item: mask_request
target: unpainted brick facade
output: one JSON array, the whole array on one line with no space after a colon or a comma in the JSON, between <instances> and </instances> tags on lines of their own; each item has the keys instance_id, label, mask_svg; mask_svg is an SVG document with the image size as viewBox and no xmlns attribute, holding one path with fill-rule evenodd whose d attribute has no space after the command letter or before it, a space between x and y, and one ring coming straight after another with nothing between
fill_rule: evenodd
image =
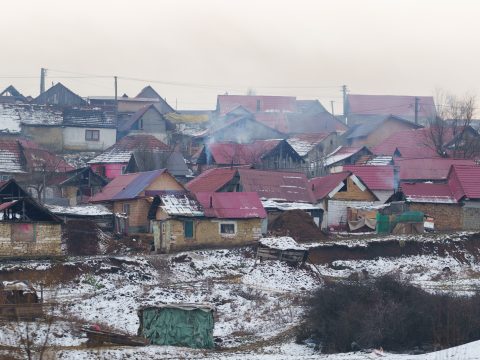
<instances>
[{"instance_id":1,"label":"unpainted brick facade","mask_svg":"<svg viewBox=\"0 0 480 360\"><path fill-rule=\"evenodd\" d=\"M8 257L55 256L62 255L61 238L61 224L43 223L22 223L0 222L0 256ZM29 229L21 237L14 233L19 226Z\"/></svg>"},{"instance_id":2,"label":"unpainted brick facade","mask_svg":"<svg viewBox=\"0 0 480 360\"><path fill-rule=\"evenodd\" d=\"M155 246L156 252L168 252L209 246L218 247L226 247L238 245L244 245L262 238L262 219L257 218L251 219L224 219L196 218L194 219L168 219L161 221L153 221L153 227ZM221 233L221 224L234 224L235 233L223 234ZM193 237L186 237L185 222L193 221Z\"/></svg>"},{"instance_id":3,"label":"unpainted brick facade","mask_svg":"<svg viewBox=\"0 0 480 360\"><path fill-rule=\"evenodd\" d=\"M461 205L457 204L424 203L410 203L408 208L412 211L420 211L427 215L434 217L435 229L440 231L455 230L461 230L463 225L463 211Z\"/></svg>"}]
</instances>

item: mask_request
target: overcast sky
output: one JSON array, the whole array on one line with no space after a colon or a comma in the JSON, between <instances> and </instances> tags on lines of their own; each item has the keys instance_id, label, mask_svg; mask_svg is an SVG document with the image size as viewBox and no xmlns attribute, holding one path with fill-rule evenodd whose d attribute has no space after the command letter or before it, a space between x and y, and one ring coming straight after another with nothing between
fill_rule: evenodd
<instances>
[{"instance_id":1,"label":"overcast sky","mask_svg":"<svg viewBox=\"0 0 480 360\"><path fill-rule=\"evenodd\" d=\"M54 0L2 1L0 13L0 89L12 84L26 95L38 96L40 67L48 68L47 87L59 81L82 96L113 95L113 75L119 76L119 93L134 96L147 84L152 85L171 105L180 109L206 109L215 107L217 93L245 94L250 87L259 95L291 95L301 99L319 99L330 109L330 101L335 101L337 112L341 105L340 86L345 84L352 93L367 94L432 95L437 87L459 94L470 93L480 96L480 49L478 45L480 1L440 0L334 0L330 1L282 0L176 0L168 1L140 0L116 1L88 0L76 1ZM72 78L80 74L109 76L105 78ZM146 81L127 80L123 78L141 79Z\"/></svg>"}]
</instances>

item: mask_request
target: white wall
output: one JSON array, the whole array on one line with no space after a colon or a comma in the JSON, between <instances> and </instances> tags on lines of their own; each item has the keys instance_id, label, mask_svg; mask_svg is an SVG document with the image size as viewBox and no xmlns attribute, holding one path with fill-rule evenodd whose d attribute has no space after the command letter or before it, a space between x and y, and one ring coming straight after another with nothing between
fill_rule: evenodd
<instances>
[{"instance_id":1,"label":"white wall","mask_svg":"<svg viewBox=\"0 0 480 360\"><path fill-rule=\"evenodd\" d=\"M65 150L94 151L102 151L114 144L116 141L116 129L102 128L94 128L72 127L63 127L63 141ZM99 130L100 132L99 140L97 141L85 140L85 130Z\"/></svg>"},{"instance_id":2,"label":"white wall","mask_svg":"<svg viewBox=\"0 0 480 360\"><path fill-rule=\"evenodd\" d=\"M341 221L345 225L347 222L347 207L358 206L373 205L375 202L359 201L333 200L328 200L328 204L327 221L328 226L334 226L339 225Z\"/></svg>"}]
</instances>

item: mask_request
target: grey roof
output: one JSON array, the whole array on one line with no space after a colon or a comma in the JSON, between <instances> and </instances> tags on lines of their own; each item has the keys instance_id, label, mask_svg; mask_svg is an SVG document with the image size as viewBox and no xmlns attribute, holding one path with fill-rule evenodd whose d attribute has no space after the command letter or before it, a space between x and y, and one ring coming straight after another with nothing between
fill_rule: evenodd
<instances>
[{"instance_id":1,"label":"grey roof","mask_svg":"<svg viewBox=\"0 0 480 360\"><path fill-rule=\"evenodd\" d=\"M107 128L115 128L114 116L107 113L101 110L95 109L77 109L73 108L64 110L63 115L63 126L80 127Z\"/></svg>"},{"instance_id":2,"label":"grey roof","mask_svg":"<svg viewBox=\"0 0 480 360\"><path fill-rule=\"evenodd\" d=\"M180 152L160 151L143 151L137 150L132 153L132 157L134 160L137 168L136 171L141 172L165 168L166 168L172 176L184 176L191 175L191 172L187 165L184 157Z\"/></svg>"}]
</instances>

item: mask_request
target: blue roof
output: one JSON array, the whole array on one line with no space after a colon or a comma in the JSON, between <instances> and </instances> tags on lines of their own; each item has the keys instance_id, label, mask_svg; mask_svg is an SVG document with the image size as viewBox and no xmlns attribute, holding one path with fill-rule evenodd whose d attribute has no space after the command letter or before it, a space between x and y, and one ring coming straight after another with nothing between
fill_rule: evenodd
<instances>
[{"instance_id":1,"label":"blue roof","mask_svg":"<svg viewBox=\"0 0 480 360\"><path fill-rule=\"evenodd\" d=\"M137 197L139 193L145 190L155 179L166 171L165 169L160 169L156 170L137 173L137 176L132 179L123 189L114 196L113 196L111 200L133 199L133 198Z\"/></svg>"}]
</instances>

